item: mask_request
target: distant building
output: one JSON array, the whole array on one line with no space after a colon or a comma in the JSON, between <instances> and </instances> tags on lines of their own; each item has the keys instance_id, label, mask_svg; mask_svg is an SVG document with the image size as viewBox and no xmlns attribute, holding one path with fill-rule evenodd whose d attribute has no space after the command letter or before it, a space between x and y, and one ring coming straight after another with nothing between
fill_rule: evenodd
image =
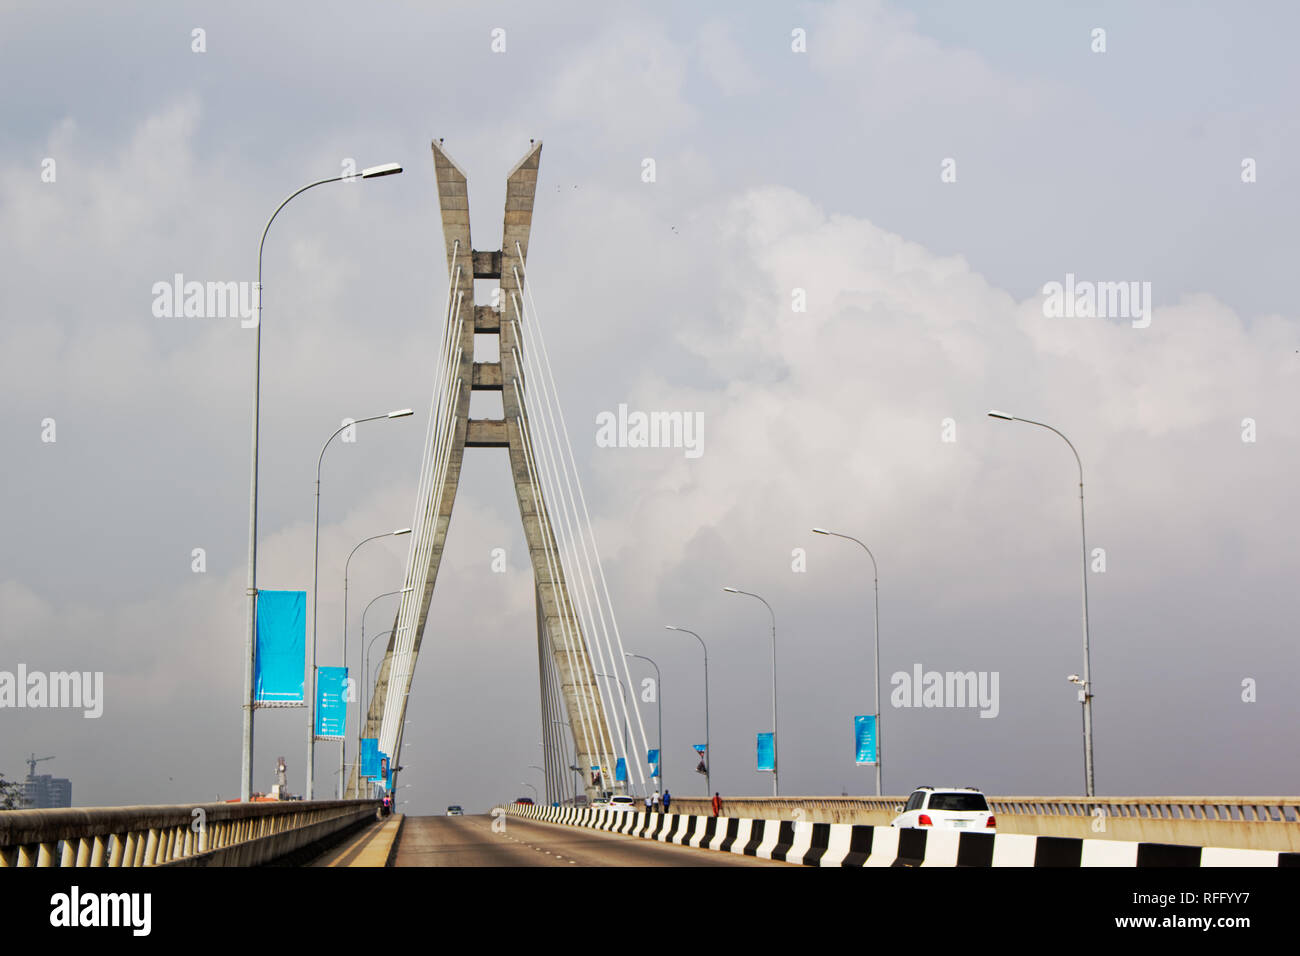
<instances>
[{"instance_id":1,"label":"distant building","mask_svg":"<svg viewBox=\"0 0 1300 956\"><path fill-rule=\"evenodd\" d=\"M24 807L28 809L67 808L72 807L71 782L66 778L57 778L50 775L29 775L23 784Z\"/></svg>"}]
</instances>

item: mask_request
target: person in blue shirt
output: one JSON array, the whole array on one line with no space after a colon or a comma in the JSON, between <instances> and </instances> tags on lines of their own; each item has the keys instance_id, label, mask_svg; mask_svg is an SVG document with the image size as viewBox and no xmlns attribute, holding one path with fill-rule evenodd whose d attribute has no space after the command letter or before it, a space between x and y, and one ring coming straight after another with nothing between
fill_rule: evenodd
<instances>
[{"instance_id":1,"label":"person in blue shirt","mask_svg":"<svg viewBox=\"0 0 1300 956\"><path fill-rule=\"evenodd\" d=\"M670 792L665 788L662 799L664 812L668 813L670 808L671 796Z\"/></svg>"}]
</instances>

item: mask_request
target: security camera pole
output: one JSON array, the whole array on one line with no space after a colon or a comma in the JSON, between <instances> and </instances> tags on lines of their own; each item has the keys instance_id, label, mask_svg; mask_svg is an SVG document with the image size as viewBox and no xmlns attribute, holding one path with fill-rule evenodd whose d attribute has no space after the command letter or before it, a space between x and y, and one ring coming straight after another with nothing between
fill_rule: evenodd
<instances>
[{"instance_id":1,"label":"security camera pole","mask_svg":"<svg viewBox=\"0 0 1300 956\"><path fill-rule=\"evenodd\" d=\"M1082 617L1084 664L1082 679L1073 674L1070 681L1081 684L1080 698L1083 709L1083 726L1085 750L1085 774L1086 796L1095 797L1092 730L1092 686L1090 678L1089 623L1087 586L1088 558L1084 512L1084 492L1082 464L1076 449L1066 436L1055 428L1047 424L1014 416L991 409L987 416L1002 420L1017 421L1042 427L1057 434L1070 448L1076 459L1079 476L1081 533L1082 539Z\"/></svg>"}]
</instances>

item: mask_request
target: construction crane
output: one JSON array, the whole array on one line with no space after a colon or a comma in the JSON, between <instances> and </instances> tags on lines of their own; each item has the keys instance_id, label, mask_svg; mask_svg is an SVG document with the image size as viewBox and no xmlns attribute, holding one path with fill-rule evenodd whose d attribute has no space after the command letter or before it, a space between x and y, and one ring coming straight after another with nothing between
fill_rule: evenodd
<instances>
[{"instance_id":1,"label":"construction crane","mask_svg":"<svg viewBox=\"0 0 1300 956\"><path fill-rule=\"evenodd\" d=\"M37 758L33 752L26 761L29 768L28 778L35 778L35 771L37 763L55 759L54 756L49 756Z\"/></svg>"}]
</instances>

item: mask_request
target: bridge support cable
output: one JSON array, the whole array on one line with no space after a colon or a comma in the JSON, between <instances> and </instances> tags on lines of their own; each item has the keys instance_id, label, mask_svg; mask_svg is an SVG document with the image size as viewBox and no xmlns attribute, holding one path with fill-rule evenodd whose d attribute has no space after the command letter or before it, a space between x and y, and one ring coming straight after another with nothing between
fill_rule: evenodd
<instances>
[{"instance_id":1,"label":"bridge support cable","mask_svg":"<svg viewBox=\"0 0 1300 956\"><path fill-rule=\"evenodd\" d=\"M560 691L555 668L546 644L546 635L540 595L535 589L536 608L539 621L538 640L539 675L541 688L542 706L544 762L548 791L548 802L562 800L565 795L568 763L566 749L563 745L565 735L559 728L567 723L562 719L559 705Z\"/></svg>"},{"instance_id":2,"label":"bridge support cable","mask_svg":"<svg viewBox=\"0 0 1300 956\"><path fill-rule=\"evenodd\" d=\"M580 504L590 538L591 552L594 557L617 645L618 660L628 681L629 687L633 686L627 658L614 612L612 600L595 540L594 530L578 473L571 441L555 385L553 372L545 342L540 317L530 285L521 281L520 286L526 294L531 307L529 311L533 318L534 336L551 390L555 395L556 412L559 419L558 431L564 438ZM648 738L639 708L634 707L643 748L648 752ZM526 257L521 247L516 243L520 266L525 281L527 277ZM656 696L660 689L656 686Z\"/></svg>"},{"instance_id":3,"label":"bridge support cable","mask_svg":"<svg viewBox=\"0 0 1300 956\"><path fill-rule=\"evenodd\" d=\"M564 720L563 695L557 670L545 640L544 622L539 634L539 652L547 670L547 700L549 705L546 728L549 732L549 737L543 737L549 744L556 775L557 792L562 800L568 789L570 766L576 766L576 749L572 760L569 755L573 740L572 731L565 732L560 728L569 726L569 721ZM542 605L540 593L536 595L539 618L542 616Z\"/></svg>"},{"instance_id":4,"label":"bridge support cable","mask_svg":"<svg viewBox=\"0 0 1300 956\"><path fill-rule=\"evenodd\" d=\"M611 642L599 591L595 588L595 580L587 543L588 532L584 532L573 493L573 484L581 485L577 476L576 465L570 453L569 460L572 464L573 477L571 481L557 434L563 430L565 441L569 441L567 430L563 428L563 423L557 423L554 406L558 406L559 400L554 388L554 378L550 376L551 389L545 388L548 377L538 358L544 342L539 339L540 329L536 324L536 314L533 322L524 323L518 302L515 302L516 325L532 325L534 344L525 350L533 357L534 377L541 384L546 400L545 410L548 423L544 430L549 439L552 435L556 447L553 453L554 462L552 472L563 477L563 485L557 478L558 497L562 500L567 523L570 515L578 530L569 529L569 554L582 582L582 589L589 616L589 631L604 640L597 643L597 650L603 670L611 670L618 679L618 663L622 660L628 688L633 686L626 664L626 660L614 652ZM626 721L630 726L631 721L626 700L620 692L614 707L616 722L619 726L616 732L616 739L621 743L623 735L621 724ZM631 754L625 754L629 767L629 780L633 772L645 788L645 776L640 759L633 760ZM597 613L593 613L587 599L588 587L594 599ZM642 748L649 749L642 727ZM605 650L608 650L609 664L605 662ZM601 687L612 695L613 688ZM617 720L620 709L623 717L622 721ZM637 710L638 723L641 716Z\"/></svg>"},{"instance_id":5,"label":"bridge support cable","mask_svg":"<svg viewBox=\"0 0 1300 956\"><path fill-rule=\"evenodd\" d=\"M404 718L405 706L412 670L410 660L416 614L426 598L419 568L427 567L427 559L437 527L445 485L444 481L456 423L455 402L463 381L456 373L464 350L457 343L463 330L462 302L464 293L458 289L461 271L458 265L456 272L455 312L458 316L453 333L450 313L446 324L450 334L447 340L446 362L437 369L437 378L442 380L442 389L435 387L434 400L436 410L431 416L434 438L422 471L422 487L417 496L418 503L415 527L419 529L419 538L412 543L404 586L413 590L403 592L395 623L392 644L394 650L386 672L379 675L386 678L378 737L380 751L394 755L396 732Z\"/></svg>"},{"instance_id":6,"label":"bridge support cable","mask_svg":"<svg viewBox=\"0 0 1300 956\"><path fill-rule=\"evenodd\" d=\"M617 756L618 737L613 734L606 721L601 721L602 713L588 726L585 715L583 719L586 738L593 744L592 751L600 755L600 764L605 785L609 782L614 762L610 760L611 753ZM545 502L549 498L541 484L535 446L528 428L521 437L535 500ZM549 506L545 511L548 568L552 583L557 579L556 570L564 570L558 551L559 536L554 535ZM602 712L606 705L593 670L589 663L575 674L586 692L578 697L580 704L587 695L594 693L602 703ZM577 626L580 619L569 589L556 590L552 587L557 603L562 604L565 613L561 620L566 622L571 618ZM575 635L565 622L563 630L567 654L573 654L575 645L587 646L580 628ZM527 392L516 380L512 383L526 417L530 404ZM551 542L555 543L557 549L552 549Z\"/></svg>"},{"instance_id":7,"label":"bridge support cable","mask_svg":"<svg viewBox=\"0 0 1300 956\"><path fill-rule=\"evenodd\" d=\"M542 537L545 548L546 564L553 597L560 610L561 631L565 652L572 659L577 659L576 645L582 641L582 633L572 634L568 621L578 622L567 590L556 586L560 571L559 556L551 545L555 539L544 492L538 480L539 476L530 429L521 427L521 440L532 497L537 504L536 511L544 529ZM584 704L587 694L581 692L577 697L586 752L599 755L598 763L602 768L602 777L606 777L612 769L609 731ZM588 666L580 669L573 675L586 685L583 689L589 692L595 680ZM512 383L527 422L528 396L516 378Z\"/></svg>"},{"instance_id":8,"label":"bridge support cable","mask_svg":"<svg viewBox=\"0 0 1300 956\"><path fill-rule=\"evenodd\" d=\"M441 431L441 418L445 403L447 359L455 340L450 336L453 302L459 309L461 268L457 266L448 285L444 308L438 356L435 366L435 382L431 395L426 435L421 461L421 469L413 518L411 526L415 531L408 549L407 565L409 569L425 533L424 508L427 499L430 470L427 463L432 459ZM369 688L370 702L364 724L364 736L376 736L385 706L385 700L373 692L381 686L380 674L376 673L374 686ZM382 664L390 668L396 644L398 620L401 616L400 603ZM348 787L350 797L361 796L360 757L358 753ZM376 713L375 704L378 698L379 708ZM405 600L407 594L402 594L400 599Z\"/></svg>"},{"instance_id":9,"label":"bridge support cable","mask_svg":"<svg viewBox=\"0 0 1300 956\"><path fill-rule=\"evenodd\" d=\"M528 313L532 317L530 322L515 321L517 325L529 327L532 334L525 350L532 358L534 377L547 401L545 408L550 421L548 432L556 435L557 455L561 459L556 469L563 477L568 496L566 511L571 509L579 533L575 539L574 551L580 552L599 612L600 633L609 652L614 673L618 675L620 668L629 688L634 687L613 609L613 604L600 560L570 438L555 383L539 315L531 289L525 281L527 276L526 261L521 250L517 247L523 277L516 276L518 285L525 291L532 306ZM642 719L634 697L632 709L635 714L643 753L648 750L648 739ZM644 788L646 782L643 761L630 759ZM597 571L603 588L604 602L596 588L595 577ZM605 624L604 606L608 606L610 626ZM624 718L630 721L626 703L622 703ZM585 520L585 532L582 519L578 514L579 503ZM562 454L567 449L567 467ZM559 447L560 436L564 441L564 448ZM516 302L516 315L521 314ZM613 643L610 636L610 627L613 631ZM578 491L575 499L574 485ZM612 644L617 643L617 653Z\"/></svg>"},{"instance_id":10,"label":"bridge support cable","mask_svg":"<svg viewBox=\"0 0 1300 956\"><path fill-rule=\"evenodd\" d=\"M555 440L545 416L538 408L538 399L529 399L530 391L520 389L516 380L515 387L529 413L529 421L536 426L529 432L540 433L541 441L528 440L529 451L535 458L540 448L540 467L536 469L545 483L542 490L544 496L553 506L547 510L549 515L558 500L561 524L556 527L556 536L566 580L577 581L577 591L582 606L577 608L570 589L569 601L577 610L583 634L599 638L599 633L591 605L591 590L575 551L573 525L575 518L565 501L557 471L559 465L551 447ZM605 684L595 681L595 672L589 674L607 715L612 713L614 726L601 728L616 756L622 756L629 766L633 763L632 756L626 752L623 727L627 719L626 703L620 693L617 705L613 702L611 689ZM594 647L601 672L609 672L604 647L597 639ZM619 705L624 709L623 722L619 718ZM518 299L513 300L518 316ZM514 350L517 362L520 353Z\"/></svg>"},{"instance_id":11,"label":"bridge support cable","mask_svg":"<svg viewBox=\"0 0 1300 956\"><path fill-rule=\"evenodd\" d=\"M551 446L558 443L554 435L554 416L547 422L547 416L540 412L532 417L538 423L543 440L541 446L544 465L543 471L549 480L549 499L561 503L560 512L563 523L559 537L566 556L564 565L576 574L584 615L584 631L596 638L595 648L601 671L608 674L610 668L606 660L607 640L603 643L599 640L601 632L597 615L592 610L592 596L596 598L599 612L599 596L594 590L577 557L578 539L573 529L577 519L570 500L565 499L560 473L563 463ZM622 694L613 698L613 688L604 683L597 683L596 689L608 711L613 713L614 727L609 731L616 755L622 756L628 765L629 783L633 778L633 765L637 768L636 772L640 777L640 762L633 759L625 744L624 723L630 724L626 700ZM516 328L520 325L519 303L515 298ZM622 709L622 721L618 718ZM642 787L645 779L641 775ZM612 663L612 649L609 656ZM537 381L545 381L538 376Z\"/></svg>"}]
</instances>

